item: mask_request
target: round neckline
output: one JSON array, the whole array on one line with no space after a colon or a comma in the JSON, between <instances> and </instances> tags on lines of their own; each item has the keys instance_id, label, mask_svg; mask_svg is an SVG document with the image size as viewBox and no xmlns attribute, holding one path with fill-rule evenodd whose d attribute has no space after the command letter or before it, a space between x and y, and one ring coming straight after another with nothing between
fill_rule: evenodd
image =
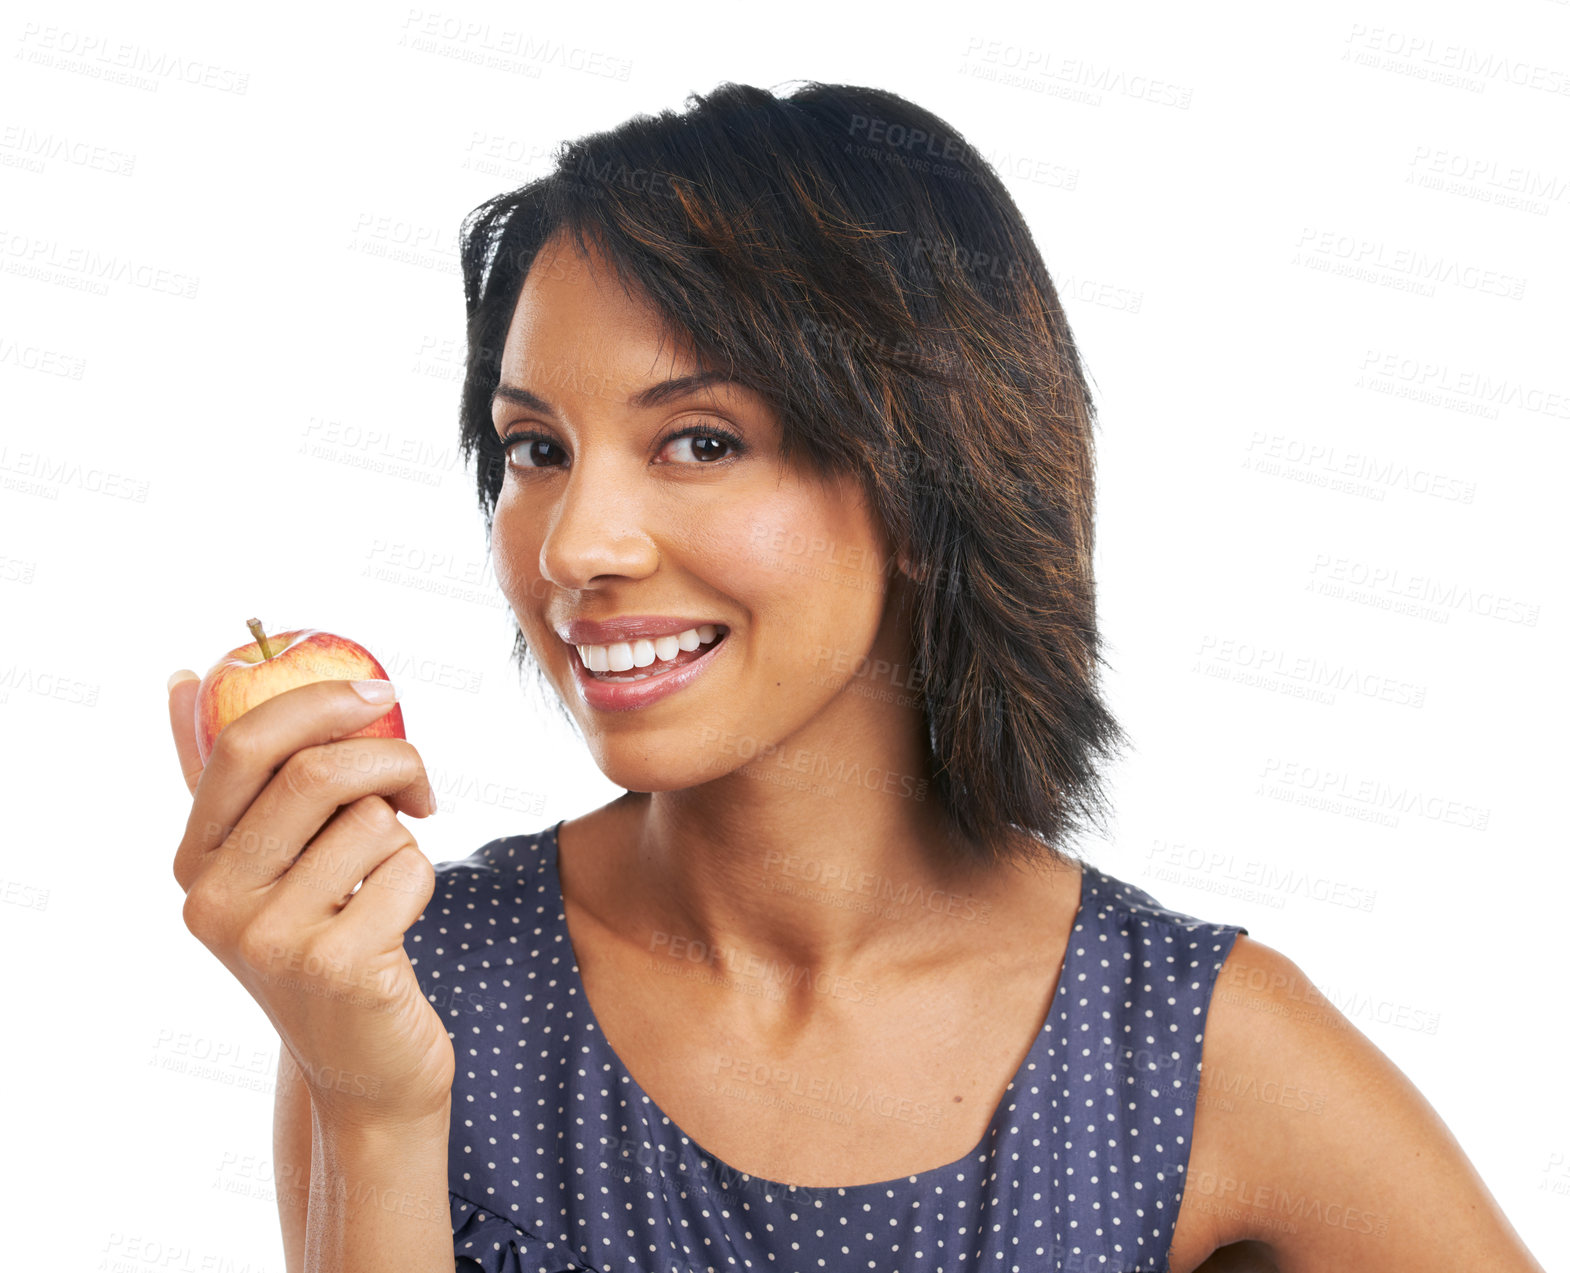
<instances>
[{"instance_id":1,"label":"round neckline","mask_svg":"<svg viewBox=\"0 0 1570 1273\"><path fill-rule=\"evenodd\" d=\"M886 1191L954 1180L971 1162L984 1157L993 1141L999 1136L1017 1090L1028 1085L1023 1078L1035 1068L1047 1071L1041 1060L1051 1040L1066 1045L1072 1032L1068 1021L1060 1032L1055 1028L1060 1012L1067 1018L1072 1003L1058 1004L1080 963L1075 954L1075 936L1085 919L1092 890L1091 874L1096 868L1082 861L1079 902L1071 923L1063 963L1053 988L1046 1017L999 1100L978 1143L954 1161L932 1169L873 1182L845 1185L792 1185L739 1170L707 1149L681 1127L642 1087L608 1039L590 1001L581 974L566 917L565 904L559 873L559 829L568 820L564 817L550 828L543 856L554 912L552 922L571 955L570 978L590 1031L595 1034L614 1067L619 1081L632 1089L638 1099L702 1158L713 1165L716 1180L734 1179L766 1192L785 1195L830 1193L848 1195L866 1190Z\"/></svg>"}]
</instances>

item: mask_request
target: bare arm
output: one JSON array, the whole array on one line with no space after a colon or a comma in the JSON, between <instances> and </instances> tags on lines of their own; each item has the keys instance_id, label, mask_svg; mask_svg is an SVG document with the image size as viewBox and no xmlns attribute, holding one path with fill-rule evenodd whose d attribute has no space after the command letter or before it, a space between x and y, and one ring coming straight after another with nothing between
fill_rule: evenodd
<instances>
[{"instance_id":1,"label":"bare arm","mask_svg":"<svg viewBox=\"0 0 1570 1273\"><path fill-rule=\"evenodd\" d=\"M452 1273L455 1264L448 1187L448 1143L450 1111L446 1109L420 1123L355 1126L327 1123L318 1115L313 1117L313 1158L320 1168L312 1174L306 1245L306 1273L382 1273L395 1268L401 1273Z\"/></svg>"},{"instance_id":2,"label":"bare arm","mask_svg":"<svg viewBox=\"0 0 1570 1273\"><path fill-rule=\"evenodd\" d=\"M422 1125L358 1129L325 1126L313 1112L308 1087L286 1048L280 1055L274 1126L275 1184L288 1273L379 1273L394 1267L402 1273L450 1273L454 1262L448 1186L448 1124L446 1115Z\"/></svg>"},{"instance_id":3,"label":"bare arm","mask_svg":"<svg viewBox=\"0 0 1570 1273\"><path fill-rule=\"evenodd\" d=\"M306 1273L305 1250L310 1180L312 1173L312 1110L308 1087L300 1070L288 1049L280 1043L274 1114L274 1183L285 1252L285 1273Z\"/></svg>"},{"instance_id":4,"label":"bare arm","mask_svg":"<svg viewBox=\"0 0 1570 1273\"><path fill-rule=\"evenodd\" d=\"M1436 1270L1485 1269L1511 1273L1543 1273L1438 1114L1406 1076L1327 999L1288 957L1246 936L1239 936L1217 983L1208 1024L1200 1109L1219 1167L1189 1178L1188 1188L1236 1217L1226 1238L1263 1244L1282 1273L1430 1273ZM1228 1099L1227 1073L1235 1091L1270 1090L1274 1099ZM1213 1042L1220 1065L1214 1071L1208 1057Z\"/></svg>"}]
</instances>

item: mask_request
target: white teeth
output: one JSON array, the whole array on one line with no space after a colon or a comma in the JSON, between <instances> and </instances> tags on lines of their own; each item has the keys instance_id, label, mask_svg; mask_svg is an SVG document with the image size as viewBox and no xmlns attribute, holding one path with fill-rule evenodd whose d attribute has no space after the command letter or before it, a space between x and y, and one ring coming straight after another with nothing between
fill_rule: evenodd
<instances>
[{"instance_id":1,"label":"white teeth","mask_svg":"<svg viewBox=\"0 0 1570 1273\"><path fill-rule=\"evenodd\" d=\"M585 668L592 672L624 672L636 668L648 667L656 661L667 662L674 659L680 651L691 651L716 639L720 630L714 624L705 624L674 634L669 634L650 639L641 638L631 642L620 642L603 645L580 645L576 647Z\"/></svg>"}]
</instances>

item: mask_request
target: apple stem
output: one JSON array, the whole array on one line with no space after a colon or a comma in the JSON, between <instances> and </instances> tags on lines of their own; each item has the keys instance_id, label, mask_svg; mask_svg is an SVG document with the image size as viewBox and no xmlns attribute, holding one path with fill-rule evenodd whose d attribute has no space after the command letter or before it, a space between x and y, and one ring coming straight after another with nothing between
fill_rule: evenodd
<instances>
[{"instance_id":1,"label":"apple stem","mask_svg":"<svg viewBox=\"0 0 1570 1273\"><path fill-rule=\"evenodd\" d=\"M255 618L247 619L247 625L255 638L265 660L273 657L263 628L259 620Z\"/></svg>"}]
</instances>

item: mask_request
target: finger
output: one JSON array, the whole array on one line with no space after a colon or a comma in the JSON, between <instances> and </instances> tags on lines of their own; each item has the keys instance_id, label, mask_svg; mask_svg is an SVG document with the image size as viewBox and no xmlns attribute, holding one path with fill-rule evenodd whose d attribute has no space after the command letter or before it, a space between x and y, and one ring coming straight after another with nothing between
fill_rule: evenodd
<instances>
[{"instance_id":1,"label":"finger","mask_svg":"<svg viewBox=\"0 0 1570 1273\"><path fill-rule=\"evenodd\" d=\"M286 760L296 752L354 734L388 713L395 705L393 701L368 702L345 680L328 680L296 686L249 709L219 732L207 761L175 863L175 876L188 891L208 854L225 840ZM302 846L330 812L330 808L300 837ZM434 811L434 798L427 787L422 813Z\"/></svg>"},{"instance_id":2,"label":"finger","mask_svg":"<svg viewBox=\"0 0 1570 1273\"><path fill-rule=\"evenodd\" d=\"M338 808L278 882L266 904L287 910L291 927L298 928L333 918L344 908L369 874L401 849L416 842L384 797L369 794Z\"/></svg>"},{"instance_id":3,"label":"finger","mask_svg":"<svg viewBox=\"0 0 1570 1273\"><path fill-rule=\"evenodd\" d=\"M298 971L327 973L366 992L382 989L396 967L404 933L424 909L434 889L434 869L384 799L373 795L357 800L339 810L257 909L261 928L268 932L298 934L296 938L273 938L252 953L257 967L271 976ZM355 953L325 962L310 954L301 936L319 932L331 922L335 949Z\"/></svg>"},{"instance_id":4,"label":"finger","mask_svg":"<svg viewBox=\"0 0 1570 1273\"><path fill-rule=\"evenodd\" d=\"M389 856L366 877L359 890L353 894L336 923L343 926L345 942L357 949L389 951L402 948L402 936L424 911L434 893L436 872L428 857L412 842Z\"/></svg>"},{"instance_id":5,"label":"finger","mask_svg":"<svg viewBox=\"0 0 1570 1273\"><path fill-rule=\"evenodd\" d=\"M194 713L197 689L201 679L189 669L179 669L168 680L168 708L170 723L178 758L186 785L193 797L203 768L195 738Z\"/></svg>"},{"instance_id":6,"label":"finger","mask_svg":"<svg viewBox=\"0 0 1570 1273\"><path fill-rule=\"evenodd\" d=\"M191 826L193 834L215 844L205 858L198 858L198 869L213 869L216 878L240 893L268 889L286 875L336 811L370 794L384 798L383 804L423 817L430 812L430 785L417 750L405 740L356 738L307 747L289 755L233 828L207 823Z\"/></svg>"}]
</instances>

